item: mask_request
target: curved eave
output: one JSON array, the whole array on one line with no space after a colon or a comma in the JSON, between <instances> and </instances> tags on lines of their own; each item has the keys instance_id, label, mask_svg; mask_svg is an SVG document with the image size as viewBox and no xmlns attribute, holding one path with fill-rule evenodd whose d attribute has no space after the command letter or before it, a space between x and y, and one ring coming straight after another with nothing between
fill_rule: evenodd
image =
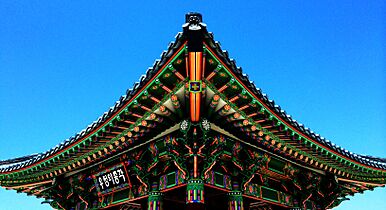
<instances>
[{"instance_id":1,"label":"curved eave","mask_svg":"<svg viewBox=\"0 0 386 210\"><path fill-rule=\"evenodd\" d=\"M47 162L47 165L53 164L50 161L54 162L66 153L72 152L75 153L81 148L88 149L92 149L87 147L89 141L91 142L91 137L92 137L102 130L107 128L113 120L117 118L125 109L135 101L138 97L159 75L176 56L176 55L182 51L186 43L182 33L178 33L176 37L176 41L170 44L167 51L164 51L161 55L161 59L156 61L153 66L147 70L146 75L142 76L139 83L135 83L133 88L128 90L127 91L126 95L120 97L119 101L99 118L85 129L74 136L66 140L60 144L44 153L32 156L22 161L17 161L11 164L6 167L0 168L0 176L6 176L3 178L7 179L8 175L22 173L26 171L32 173L36 170L38 170L37 167ZM7 163L7 160L2 162ZM40 167L40 169L45 167L46 166Z\"/></svg>"},{"instance_id":2,"label":"curved eave","mask_svg":"<svg viewBox=\"0 0 386 210\"><path fill-rule=\"evenodd\" d=\"M277 119L292 131L302 137L307 144L310 144L310 146L319 147L331 154L331 160L342 162L349 162L356 165L385 173L386 171L386 161L379 161L381 158L375 158L371 159L365 156L352 153L334 144L305 127L304 125L300 124L294 120L283 110L272 101L249 81L248 76L242 73L242 69L237 67L234 60L229 59L227 51L222 51L220 45L216 42L214 42L212 34L208 34L205 45L212 55L216 57L221 63L243 87L251 95L267 110Z\"/></svg>"},{"instance_id":3,"label":"curved eave","mask_svg":"<svg viewBox=\"0 0 386 210\"><path fill-rule=\"evenodd\" d=\"M229 59L227 52L221 50L220 45L214 41L212 34L205 32L205 48L216 58L248 93L274 118L291 131L292 136L299 136L299 142L312 149L324 152L331 161L338 162L357 169L371 170L382 173L384 178L386 174L386 162L382 159L359 155L347 151L331 143L303 126L294 120L264 94L249 81L248 76L243 74L241 68L238 68L233 60ZM71 151L74 153L80 148L84 148L89 149L87 139L91 142L90 138L103 129L109 126L110 123L132 103L159 74L167 65L177 53L181 51L185 44L183 34L179 33L176 38L175 43L170 44L168 50L161 55L161 60L156 62L153 67L147 71L146 76L142 77L139 83L136 83L132 89L128 90L126 95L121 97L119 101L107 112L102 115L98 120L73 137L65 141L61 144L44 153L35 156L22 162L17 163L4 168L0 169L0 178L2 175L17 174L23 172L33 173L37 167L43 163L48 162L49 165L61 156L65 153Z\"/></svg>"}]
</instances>

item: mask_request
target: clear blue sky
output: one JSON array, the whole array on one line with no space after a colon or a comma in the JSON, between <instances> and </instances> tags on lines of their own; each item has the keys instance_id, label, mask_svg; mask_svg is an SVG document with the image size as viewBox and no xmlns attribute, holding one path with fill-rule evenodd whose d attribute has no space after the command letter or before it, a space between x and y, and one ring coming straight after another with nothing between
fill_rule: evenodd
<instances>
[{"instance_id":1,"label":"clear blue sky","mask_svg":"<svg viewBox=\"0 0 386 210\"><path fill-rule=\"evenodd\" d=\"M6 159L45 151L84 128L110 107L153 63L181 29L186 11L200 11L209 30L215 33L215 37L257 85L297 120L339 145L353 152L386 157L386 86L385 51L386 47L385 4L380 1L312 1L280 1L272 3L253 3L237 1L161 1L157 2L149 1L69 1L48 0L30 1L0 1L0 159ZM372 192L356 195L336 209L386 209L386 188L381 188ZM40 205L41 200L26 195L0 189L1 210L51 209L46 205Z\"/></svg>"}]
</instances>

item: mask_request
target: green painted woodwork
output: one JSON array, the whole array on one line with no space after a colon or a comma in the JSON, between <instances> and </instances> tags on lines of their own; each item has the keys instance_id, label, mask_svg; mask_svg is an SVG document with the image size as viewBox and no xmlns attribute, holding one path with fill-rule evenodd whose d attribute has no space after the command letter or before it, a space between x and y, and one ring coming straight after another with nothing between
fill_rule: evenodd
<instances>
[{"instance_id":1,"label":"green painted woodwork","mask_svg":"<svg viewBox=\"0 0 386 210\"><path fill-rule=\"evenodd\" d=\"M284 169L286 163L282 161L281 161L274 157L271 157L270 162L269 160L268 165L269 169L280 174L284 174L283 168Z\"/></svg>"},{"instance_id":2,"label":"green painted woodwork","mask_svg":"<svg viewBox=\"0 0 386 210\"><path fill-rule=\"evenodd\" d=\"M131 105L136 104L139 98L146 93L146 87L145 90L139 93L134 100L133 100L123 109L112 118L104 124L104 126L94 131L90 134L88 138L84 138L82 141L67 149L38 164L39 167L44 167L52 164L56 161L60 160L60 156L64 154L73 154L82 147L80 145L86 145L85 141L86 142L92 142L92 136L98 136L98 132L105 131L108 126L113 126L112 121L120 119L119 115L123 113L128 111L128 109ZM139 125L142 120L148 117L149 113L142 118L137 120L136 124L131 126L130 128L126 130L116 137L112 139L109 143L107 143L103 146L98 147L98 149L94 149L93 151L79 157L71 161L64 165L59 166L47 171L46 170L39 173L35 173L30 175L32 177L38 177L52 172L68 166L81 160L91 155L96 153L114 142L124 135L126 135L129 130L132 131L135 125ZM162 72L157 76L157 79L151 81L147 88L152 87L153 84L159 83L159 77L162 77L163 73L168 70L169 63L173 63L178 57L182 55L182 54L187 47L183 47L171 60L168 64L165 64L163 69L159 70ZM8 176L14 177L18 177L20 173L16 172L11 172ZM22 169L22 173L28 173L28 169ZM171 95L169 94L164 97L164 102ZM0 174L0 179L4 179L6 175ZM177 87L177 89L183 86L182 81ZM158 109L158 106L152 108L152 110ZM23 180L26 181L26 179Z\"/></svg>"},{"instance_id":3,"label":"green painted woodwork","mask_svg":"<svg viewBox=\"0 0 386 210\"><path fill-rule=\"evenodd\" d=\"M130 193L130 189L127 189L119 191L115 193L114 194L112 204L119 203L124 201L129 200L129 196L131 192Z\"/></svg>"},{"instance_id":4,"label":"green painted woodwork","mask_svg":"<svg viewBox=\"0 0 386 210\"><path fill-rule=\"evenodd\" d=\"M137 104L140 97L148 94L145 89L123 109L106 123L100 129L95 131L87 138L73 146L31 168L17 172L12 172L6 175L0 175L0 179L7 177L17 178L18 177L24 177L24 180L20 180L21 182L25 181L29 178L36 179L36 178L76 163L81 160L102 150L124 135L126 135L128 131L132 131L133 127L139 124L141 119L137 120L136 124L116 137L109 142L80 157L68 162L64 165L57 163L84 147L92 141L93 136L98 136L98 132L105 131L109 127L113 126L112 122L115 120L120 120L120 114L127 112L129 108L134 104ZM303 134L289 127L274 115L270 110L266 109L262 103L254 98L252 94L243 87L232 75L226 66L222 66L213 54L204 46L204 51L207 55L208 69L211 64L220 76L214 78L214 82L219 83L227 83L232 86L231 90L235 93L242 92L240 93L248 98L242 100L250 100L259 105L261 111L265 113L269 116L269 119L277 121L277 125L284 126L284 130L290 130L292 136L296 136L306 145L319 151L333 159L354 169L363 171L364 173L381 174L386 174L386 172L381 172L374 169L357 164L348 159L339 156L321 147L320 146L304 137ZM318 162L318 163L332 167L361 179L364 174L360 176L352 175L357 173L352 170L348 170L339 166L325 162L293 147L292 145L287 144L271 133L254 122L250 122L276 142L286 146L287 148L297 152L298 154ZM165 76L170 75L175 69L174 65L181 65L176 63L176 59L179 58L186 49L185 46L161 71L157 78L150 83L147 88L154 87L155 84L159 84L161 78L173 78L171 82L176 81L176 77ZM53 169L41 171L44 168L54 164L60 165L58 167L54 167ZM217 89L209 82L204 80L208 87L213 90ZM228 103L236 110L239 108L232 103ZM221 98L226 101L226 97L220 93ZM238 111L245 117L248 118L242 111ZM370 178L373 180L383 180L379 178ZM145 118L150 114L148 113L143 117Z\"/></svg>"},{"instance_id":5,"label":"green painted woodwork","mask_svg":"<svg viewBox=\"0 0 386 210\"><path fill-rule=\"evenodd\" d=\"M223 187L225 186L224 181L224 175L220 173L216 172L214 172L214 182L215 186Z\"/></svg>"},{"instance_id":6,"label":"green painted woodwork","mask_svg":"<svg viewBox=\"0 0 386 210\"><path fill-rule=\"evenodd\" d=\"M349 175L350 179L375 182L385 182L386 178L376 177L386 173L354 162L348 158L340 156L310 140L301 132L293 129L278 117L236 79L229 68L225 66L204 46L204 51L206 58L206 74L216 73L209 81L204 77L201 84L204 97L210 92L220 97L211 111L212 118L204 115L199 123L192 123L184 119L188 114L183 109L189 108L185 101L181 100L181 95L186 94L187 90L171 101L171 96L180 91L190 81L178 72L184 70L186 47L185 45L164 67L156 77L133 99L99 128L73 146L62 151L34 166L15 172L0 175L1 184L7 186L18 186L23 184L47 180L47 175L71 166L70 171L74 170L73 164L77 165L88 158L97 155L94 165L88 164L86 169L80 173L87 176L116 162L122 162L126 165L135 185L113 192L98 199L97 207L104 207L148 196L148 203L162 201L162 192L174 187L178 188L186 185L186 189L195 195L203 195L204 184L214 189L229 192L229 201L242 202L242 194L293 207L293 201L310 203L309 198L318 203L328 203L329 199L319 195L326 195L338 204L343 199L336 199L351 193L349 183L344 190L336 181L334 168ZM141 123L149 118L151 114L159 111L160 105L170 100L179 113L173 111L167 120L173 123L180 123L180 129L157 139L150 140L148 136L140 137L140 131L134 131ZM90 186L86 187L78 183L73 184L72 177L54 175L56 182L45 185L50 187L42 196L57 198L56 193L62 193L64 197L68 196L73 204L77 199L70 196L73 192L83 196L88 194L86 190L92 190ZM290 144L273 133L271 128L264 128L263 123L257 123L239 107L247 103L261 114L286 135L290 135L301 145L320 152L327 160L304 151ZM95 141L95 137L102 137L127 117L133 124L110 139L82 155L76 154ZM251 125L264 134L260 137L252 136L247 139L230 137L235 133L227 134L229 127L217 126L225 119L242 132L251 132ZM317 161L320 165L312 167L326 172L322 175L308 168L276 158L274 154L287 158L282 150L283 146L292 151L291 156L298 158L297 162L304 166L304 162ZM125 142L126 151L112 158L105 151L114 151L117 145L122 145L120 138L125 136L130 132L139 136L138 140ZM214 115L220 99L242 116L237 117ZM210 130L212 121L204 121L204 117L214 120L213 124L226 131ZM141 106L147 106L140 111L141 117L134 118L130 115L141 109ZM197 167L199 173L193 175L193 157ZM260 144L268 145L268 150L256 148ZM232 181L241 183L240 187L232 185ZM52 203L58 209L57 205L63 199ZM39 189L32 189L28 194L35 193ZM197 197L186 202L197 202ZM216 87L226 87L221 92ZM163 97L151 100L151 96ZM19 188L17 192L22 192L25 188ZM161 85L174 88L169 90ZM154 181L159 185L153 188ZM364 191L357 187L358 192ZM238 99L232 100L235 95ZM113 145L113 149L108 148Z\"/></svg>"},{"instance_id":7,"label":"green painted woodwork","mask_svg":"<svg viewBox=\"0 0 386 210\"><path fill-rule=\"evenodd\" d=\"M279 202L279 196L278 191L264 186L262 186L261 189L262 196L264 199L276 202Z\"/></svg>"},{"instance_id":8,"label":"green painted woodwork","mask_svg":"<svg viewBox=\"0 0 386 210\"><path fill-rule=\"evenodd\" d=\"M233 89L242 89L243 94L247 95L251 100L252 98L253 103L257 103L263 110L269 114L269 119L274 119L281 123L286 129L291 131L293 136L295 134L306 144L316 148L320 148L320 146L304 137L304 134L297 131L288 126L280 119L275 116L272 111L266 109L262 103L253 96L250 92L243 88L243 85L234 79L228 68L218 64L217 69L218 72L226 72L227 74L226 78L231 78L231 84L236 82L237 86ZM376 174L377 170L355 163L353 161L346 158L343 158L326 149L322 148L325 153L332 158L343 164L347 161L353 164L357 168L363 171L367 171ZM264 129L262 129L264 133L270 135L275 141L283 143L288 147L302 155L311 159L316 159L310 155L298 150L282 141L271 133ZM336 168L341 171L348 173L355 174L355 171L349 171L344 168L336 166L321 160L322 159L317 159L318 162L331 167ZM211 59L215 60L217 64L221 62L212 54L212 52L206 49L208 47L204 44L204 52L211 55ZM213 90L217 89L212 85L211 86L209 81L203 80ZM222 96L223 100L227 101L225 96L223 94L216 92ZM232 106L232 108L237 109L233 104L228 102L228 104ZM238 111L245 117L248 117L242 111ZM257 124L258 129L261 130L261 127ZM219 80L214 80L217 82Z\"/></svg>"},{"instance_id":9,"label":"green painted woodwork","mask_svg":"<svg viewBox=\"0 0 386 210\"><path fill-rule=\"evenodd\" d=\"M258 128L256 129L263 131L264 134L270 136L270 138L275 140L277 142L287 146L287 148L291 149L299 153L299 155L304 155L302 156L308 157L312 159L313 157L305 152L301 150L300 150L293 146L288 144L284 141L282 140L266 129L261 127L261 125L255 123L250 121L250 124L254 125ZM229 102L227 98L221 93L217 91L216 87L215 87L206 80L203 81L206 82L207 86L207 88L209 88L214 92L219 95L222 99L222 100L226 101L228 105L230 105L233 109L238 110L238 106L237 108L233 103ZM242 111L238 111L244 118L248 119L248 116ZM330 164L322 160L318 160L319 163L323 163L325 165L330 165ZM346 169L341 169L342 171Z\"/></svg>"}]
</instances>

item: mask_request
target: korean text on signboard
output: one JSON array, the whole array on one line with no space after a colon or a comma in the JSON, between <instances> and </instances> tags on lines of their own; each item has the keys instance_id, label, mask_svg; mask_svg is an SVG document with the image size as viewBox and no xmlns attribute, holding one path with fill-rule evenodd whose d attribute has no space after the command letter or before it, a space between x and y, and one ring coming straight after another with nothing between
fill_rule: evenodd
<instances>
[{"instance_id":1,"label":"korean text on signboard","mask_svg":"<svg viewBox=\"0 0 386 210\"><path fill-rule=\"evenodd\" d=\"M103 194L111 192L111 191L123 188L129 185L129 181L127 175L124 165L121 164L107 170L105 170L94 175L94 179L98 190L98 192Z\"/></svg>"}]
</instances>

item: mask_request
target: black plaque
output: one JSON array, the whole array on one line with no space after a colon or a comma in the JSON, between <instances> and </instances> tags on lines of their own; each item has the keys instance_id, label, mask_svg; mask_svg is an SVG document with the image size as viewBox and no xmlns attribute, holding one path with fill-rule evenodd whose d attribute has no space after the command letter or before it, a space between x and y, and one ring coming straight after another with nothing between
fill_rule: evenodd
<instances>
[{"instance_id":1,"label":"black plaque","mask_svg":"<svg viewBox=\"0 0 386 210\"><path fill-rule=\"evenodd\" d=\"M97 191L101 194L105 194L120 189L127 187L130 183L128 177L127 172L123 164L120 164L110 168L97 173L93 176L96 185Z\"/></svg>"}]
</instances>

